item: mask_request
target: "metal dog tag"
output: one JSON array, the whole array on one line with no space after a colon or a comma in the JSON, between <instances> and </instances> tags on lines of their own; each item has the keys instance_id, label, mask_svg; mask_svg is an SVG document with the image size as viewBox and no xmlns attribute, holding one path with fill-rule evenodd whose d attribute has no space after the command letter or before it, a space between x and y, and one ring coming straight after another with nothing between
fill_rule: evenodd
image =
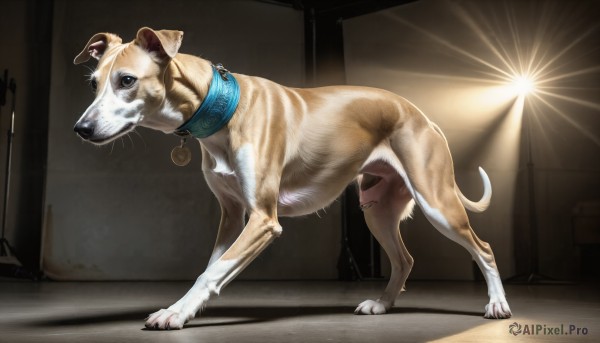
<instances>
[{"instance_id":1,"label":"metal dog tag","mask_svg":"<svg viewBox=\"0 0 600 343\"><path fill-rule=\"evenodd\" d=\"M178 166L186 166L191 160L191 153L190 149L185 146L185 143L186 139L182 137L180 146L177 146L171 150L171 158L174 164Z\"/></svg>"}]
</instances>

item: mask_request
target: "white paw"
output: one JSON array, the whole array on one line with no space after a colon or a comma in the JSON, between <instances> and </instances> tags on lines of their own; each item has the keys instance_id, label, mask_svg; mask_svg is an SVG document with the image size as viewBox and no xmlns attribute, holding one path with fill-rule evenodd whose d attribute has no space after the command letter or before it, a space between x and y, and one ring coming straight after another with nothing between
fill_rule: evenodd
<instances>
[{"instance_id":1,"label":"white paw","mask_svg":"<svg viewBox=\"0 0 600 343\"><path fill-rule=\"evenodd\" d=\"M488 319L506 319L511 317L512 313L507 302L491 302L484 307L486 311L484 317Z\"/></svg>"},{"instance_id":2,"label":"white paw","mask_svg":"<svg viewBox=\"0 0 600 343\"><path fill-rule=\"evenodd\" d=\"M379 301L366 300L360 303L353 313L357 314L374 315L385 314L390 307L390 305Z\"/></svg>"},{"instance_id":3,"label":"white paw","mask_svg":"<svg viewBox=\"0 0 600 343\"><path fill-rule=\"evenodd\" d=\"M176 312L166 309L162 309L150 315L146 321L145 327L149 329L162 330L168 330L181 329L188 320L189 319Z\"/></svg>"}]
</instances>

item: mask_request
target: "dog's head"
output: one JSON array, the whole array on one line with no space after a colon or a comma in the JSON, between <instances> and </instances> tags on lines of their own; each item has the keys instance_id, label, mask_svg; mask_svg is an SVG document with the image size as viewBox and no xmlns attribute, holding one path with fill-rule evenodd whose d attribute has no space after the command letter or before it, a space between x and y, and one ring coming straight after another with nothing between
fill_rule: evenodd
<instances>
[{"instance_id":1,"label":"dog's head","mask_svg":"<svg viewBox=\"0 0 600 343\"><path fill-rule=\"evenodd\" d=\"M131 131L144 120L151 120L165 100L164 76L167 65L177 53L182 41L183 32L167 30L155 31L149 28L142 28L137 33L136 37L132 42L124 44L118 36L108 33L98 33L91 38L83 50L74 59L75 65L85 62L92 58L98 60L97 68L91 73L90 86L97 97L77 122L74 129L81 138L99 145L107 143Z\"/></svg>"}]
</instances>

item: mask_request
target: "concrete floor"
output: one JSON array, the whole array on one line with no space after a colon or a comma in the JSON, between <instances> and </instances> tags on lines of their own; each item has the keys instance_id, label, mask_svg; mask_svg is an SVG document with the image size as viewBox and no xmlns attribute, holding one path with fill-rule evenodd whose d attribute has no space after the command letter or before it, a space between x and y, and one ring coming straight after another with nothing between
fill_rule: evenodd
<instances>
[{"instance_id":1,"label":"concrete floor","mask_svg":"<svg viewBox=\"0 0 600 343\"><path fill-rule=\"evenodd\" d=\"M400 296L394 309L388 315L372 316L357 316L352 314L356 304L367 298L376 298L385 284L381 282L234 282L222 292L221 297L212 301L203 315L188 323L183 330L166 332L145 330L143 325L146 315L162 307L168 306L186 291L192 282L97 282L77 283L0 281L0 342L262 342L415 342L438 341L475 342L540 342L600 341L600 295L596 284L537 286L507 285L507 295L515 317L508 320L487 320L482 317L487 298L484 284L469 282L426 282L408 281L408 291ZM520 325L523 332L532 325L549 328L562 326L567 333L572 324L580 329L579 335L544 335L543 331L536 335L511 335L508 326L515 322Z\"/></svg>"}]
</instances>

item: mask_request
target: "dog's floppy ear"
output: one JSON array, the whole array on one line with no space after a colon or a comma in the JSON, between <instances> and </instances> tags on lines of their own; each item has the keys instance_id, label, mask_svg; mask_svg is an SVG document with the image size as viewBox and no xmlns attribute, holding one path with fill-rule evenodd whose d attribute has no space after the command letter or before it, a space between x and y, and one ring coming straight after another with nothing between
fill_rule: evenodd
<instances>
[{"instance_id":1,"label":"dog's floppy ear","mask_svg":"<svg viewBox=\"0 0 600 343\"><path fill-rule=\"evenodd\" d=\"M164 61L165 60L175 57L181 45L183 37L183 32L174 30L162 30L156 31L144 26L137 33L134 43L146 50L155 54L160 59Z\"/></svg>"},{"instance_id":2,"label":"dog's floppy ear","mask_svg":"<svg viewBox=\"0 0 600 343\"><path fill-rule=\"evenodd\" d=\"M78 64L83 63L87 61L92 57L98 60L100 59L108 47L122 43L122 39L116 35L109 33L97 33L90 39L84 49L76 56L74 60L74 64Z\"/></svg>"}]
</instances>

